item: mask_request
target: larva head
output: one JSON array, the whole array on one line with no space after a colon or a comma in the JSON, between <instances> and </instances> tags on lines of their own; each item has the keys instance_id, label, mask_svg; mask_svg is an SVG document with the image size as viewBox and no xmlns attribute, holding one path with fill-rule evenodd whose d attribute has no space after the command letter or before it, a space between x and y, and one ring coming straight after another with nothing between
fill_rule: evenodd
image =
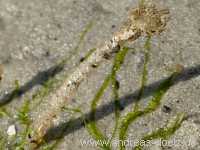
<instances>
[{"instance_id":1,"label":"larva head","mask_svg":"<svg viewBox=\"0 0 200 150\"><path fill-rule=\"evenodd\" d=\"M165 9L161 10L158 10L154 5L148 6L143 5L138 8L132 9L130 12L129 17L129 21L131 21L131 28L139 30L143 33L145 33L149 35L158 34L164 30L169 17L169 10Z\"/></svg>"}]
</instances>

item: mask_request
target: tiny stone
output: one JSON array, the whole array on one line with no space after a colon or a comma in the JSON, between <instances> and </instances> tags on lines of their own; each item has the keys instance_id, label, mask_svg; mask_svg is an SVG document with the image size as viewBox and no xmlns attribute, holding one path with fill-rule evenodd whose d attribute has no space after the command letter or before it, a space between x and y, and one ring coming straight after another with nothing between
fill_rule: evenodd
<instances>
[{"instance_id":1,"label":"tiny stone","mask_svg":"<svg viewBox=\"0 0 200 150\"><path fill-rule=\"evenodd\" d=\"M28 138L31 139L31 135L29 134L28 133Z\"/></svg>"},{"instance_id":2,"label":"tiny stone","mask_svg":"<svg viewBox=\"0 0 200 150\"><path fill-rule=\"evenodd\" d=\"M50 56L50 52L48 51L46 51L45 55L46 57Z\"/></svg>"},{"instance_id":3,"label":"tiny stone","mask_svg":"<svg viewBox=\"0 0 200 150\"><path fill-rule=\"evenodd\" d=\"M94 68L98 67L98 65L96 64L92 64L93 69Z\"/></svg>"},{"instance_id":4,"label":"tiny stone","mask_svg":"<svg viewBox=\"0 0 200 150\"><path fill-rule=\"evenodd\" d=\"M166 105L164 105L162 109L162 111L166 113L170 113L172 109L168 106Z\"/></svg>"},{"instance_id":5,"label":"tiny stone","mask_svg":"<svg viewBox=\"0 0 200 150\"><path fill-rule=\"evenodd\" d=\"M117 26L115 25L110 26L113 28L114 28Z\"/></svg>"},{"instance_id":6,"label":"tiny stone","mask_svg":"<svg viewBox=\"0 0 200 150\"><path fill-rule=\"evenodd\" d=\"M12 136L16 135L16 129L15 125L10 125L8 128L7 132L8 136Z\"/></svg>"},{"instance_id":7,"label":"tiny stone","mask_svg":"<svg viewBox=\"0 0 200 150\"><path fill-rule=\"evenodd\" d=\"M82 62L86 59L83 57L81 59L80 57L80 62Z\"/></svg>"},{"instance_id":8,"label":"tiny stone","mask_svg":"<svg viewBox=\"0 0 200 150\"><path fill-rule=\"evenodd\" d=\"M117 90L120 88L120 82L117 80L116 79L115 86Z\"/></svg>"}]
</instances>

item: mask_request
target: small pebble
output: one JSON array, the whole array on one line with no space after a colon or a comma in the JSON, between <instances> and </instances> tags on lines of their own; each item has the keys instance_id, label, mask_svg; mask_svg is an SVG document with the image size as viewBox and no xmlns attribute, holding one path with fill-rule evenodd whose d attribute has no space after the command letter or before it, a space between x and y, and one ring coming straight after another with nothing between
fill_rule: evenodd
<instances>
[{"instance_id":1,"label":"small pebble","mask_svg":"<svg viewBox=\"0 0 200 150\"><path fill-rule=\"evenodd\" d=\"M111 28L115 28L116 26L117 25L112 25Z\"/></svg>"},{"instance_id":2,"label":"small pebble","mask_svg":"<svg viewBox=\"0 0 200 150\"><path fill-rule=\"evenodd\" d=\"M94 68L98 67L98 65L96 64L92 64L93 69Z\"/></svg>"},{"instance_id":3,"label":"small pebble","mask_svg":"<svg viewBox=\"0 0 200 150\"><path fill-rule=\"evenodd\" d=\"M80 60L80 62L83 62L85 59L85 57L81 57Z\"/></svg>"},{"instance_id":4,"label":"small pebble","mask_svg":"<svg viewBox=\"0 0 200 150\"><path fill-rule=\"evenodd\" d=\"M8 128L7 132L8 136L12 136L16 135L16 129L15 125L10 125Z\"/></svg>"},{"instance_id":5,"label":"small pebble","mask_svg":"<svg viewBox=\"0 0 200 150\"><path fill-rule=\"evenodd\" d=\"M117 90L120 88L120 82L117 80L116 79L115 86Z\"/></svg>"},{"instance_id":6,"label":"small pebble","mask_svg":"<svg viewBox=\"0 0 200 150\"><path fill-rule=\"evenodd\" d=\"M166 105L164 105L162 109L162 111L166 113L170 113L172 109L168 106Z\"/></svg>"}]
</instances>

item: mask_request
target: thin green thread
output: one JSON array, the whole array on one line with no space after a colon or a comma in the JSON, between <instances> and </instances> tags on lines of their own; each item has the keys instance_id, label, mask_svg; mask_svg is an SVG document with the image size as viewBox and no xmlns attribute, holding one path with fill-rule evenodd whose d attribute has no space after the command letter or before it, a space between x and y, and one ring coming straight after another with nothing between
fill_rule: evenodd
<instances>
[{"instance_id":1,"label":"thin green thread","mask_svg":"<svg viewBox=\"0 0 200 150\"><path fill-rule=\"evenodd\" d=\"M123 145L123 141L125 140L126 133L130 124L138 117L143 115L143 112L139 110L139 102L143 94L146 82L147 82L147 77L148 73L147 66L149 59L149 55L151 47L151 38L149 35L146 41L144 46L145 50L144 52L145 54L143 68L141 79L141 87L138 94L137 99L135 103L133 111L128 113L124 118L122 121L119 135L120 145L120 149L125 149L125 145Z\"/></svg>"},{"instance_id":2,"label":"thin green thread","mask_svg":"<svg viewBox=\"0 0 200 150\"><path fill-rule=\"evenodd\" d=\"M135 121L137 119L156 110L160 105L161 100L164 95L167 91L172 85L172 81L174 77L174 73L173 75L164 81L163 82L155 92L154 96L153 97L149 102L147 106L144 110L138 110L128 113L123 119L121 123L121 129L119 133L119 137L120 141L125 141L126 138L129 125ZM125 149L125 145L124 144L120 144L120 150L124 150Z\"/></svg>"},{"instance_id":3,"label":"thin green thread","mask_svg":"<svg viewBox=\"0 0 200 150\"><path fill-rule=\"evenodd\" d=\"M145 50L144 51L144 61L142 73L141 82L141 88L140 88L138 96L134 106L134 107L135 112L138 108L139 110L139 102L144 92L145 86L147 82L148 71L147 66L149 61L151 45L151 36L148 36L144 46Z\"/></svg>"},{"instance_id":4,"label":"thin green thread","mask_svg":"<svg viewBox=\"0 0 200 150\"><path fill-rule=\"evenodd\" d=\"M162 141L162 139L166 140L170 138L181 126L181 125L185 118L185 114L183 113L179 113L181 114L177 114L176 118L174 119L172 123L170 122L162 128L160 128L147 135L143 137L140 141L148 141L156 139L161 139ZM143 145L138 145L133 149L136 150L142 150Z\"/></svg>"},{"instance_id":5,"label":"thin green thread","mask_svg":"<svg viewBox=\"0 0 200 150\"><path fill-rule=\"evenodd\" d=\"M93 100L92 99L91 108L91 114L90 118L91 120L87 125L88 130L89 132L96 141L100 140L101 141L108 141L108 139L100 130L97 126L95 121L96 109L98 103L105 90L109 85L109 84L111 81L115 81L115 77L116 73L120 68L127 53L129 49L130 48L122 48L122 50L117 53L114 60L114 64L112 68L111 74L108 75L105 79L103 83L97 92ZM102 148L105 149L111 149L110 144L104 144L99 146Z\"/></svg>"}]
</instances>

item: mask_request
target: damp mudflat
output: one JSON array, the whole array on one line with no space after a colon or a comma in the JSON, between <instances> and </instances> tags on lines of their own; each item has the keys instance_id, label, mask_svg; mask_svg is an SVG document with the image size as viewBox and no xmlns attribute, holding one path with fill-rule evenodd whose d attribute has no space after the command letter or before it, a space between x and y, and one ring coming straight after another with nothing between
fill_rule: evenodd
<instances>
[{"instance_id":1,"label":"damp mudflat","mask_svg":"<svg viewBox=\"0 0 200 150\"><path fill-rule=\"evenodd\" d=\"M38 149L72 150L87 149L159 149L186 150L200 148L200 117L199 113L200 81L200 34L199 30L200 22L200 2L196 0L153 0L156 5L170 10L170 19L164 32L151 38L143 37L127 45L113 58L105 54L105 61L92 72L81 84L72 101L68 102L55 122L55 127L51 129ZM85 61L102 43L111 38L112 34L126 18L129 9L138 5L138 1L134 0L108 0L60 0L56 1L50 0L39 1L15 0L0 0L0 106L0 149L28 149L29 136L32 131L31 127L32 119L40 115L40 105L44 105L48 109L43 102L44 98L57 89L76 66Z\"/></svg>"}]
</instances>

